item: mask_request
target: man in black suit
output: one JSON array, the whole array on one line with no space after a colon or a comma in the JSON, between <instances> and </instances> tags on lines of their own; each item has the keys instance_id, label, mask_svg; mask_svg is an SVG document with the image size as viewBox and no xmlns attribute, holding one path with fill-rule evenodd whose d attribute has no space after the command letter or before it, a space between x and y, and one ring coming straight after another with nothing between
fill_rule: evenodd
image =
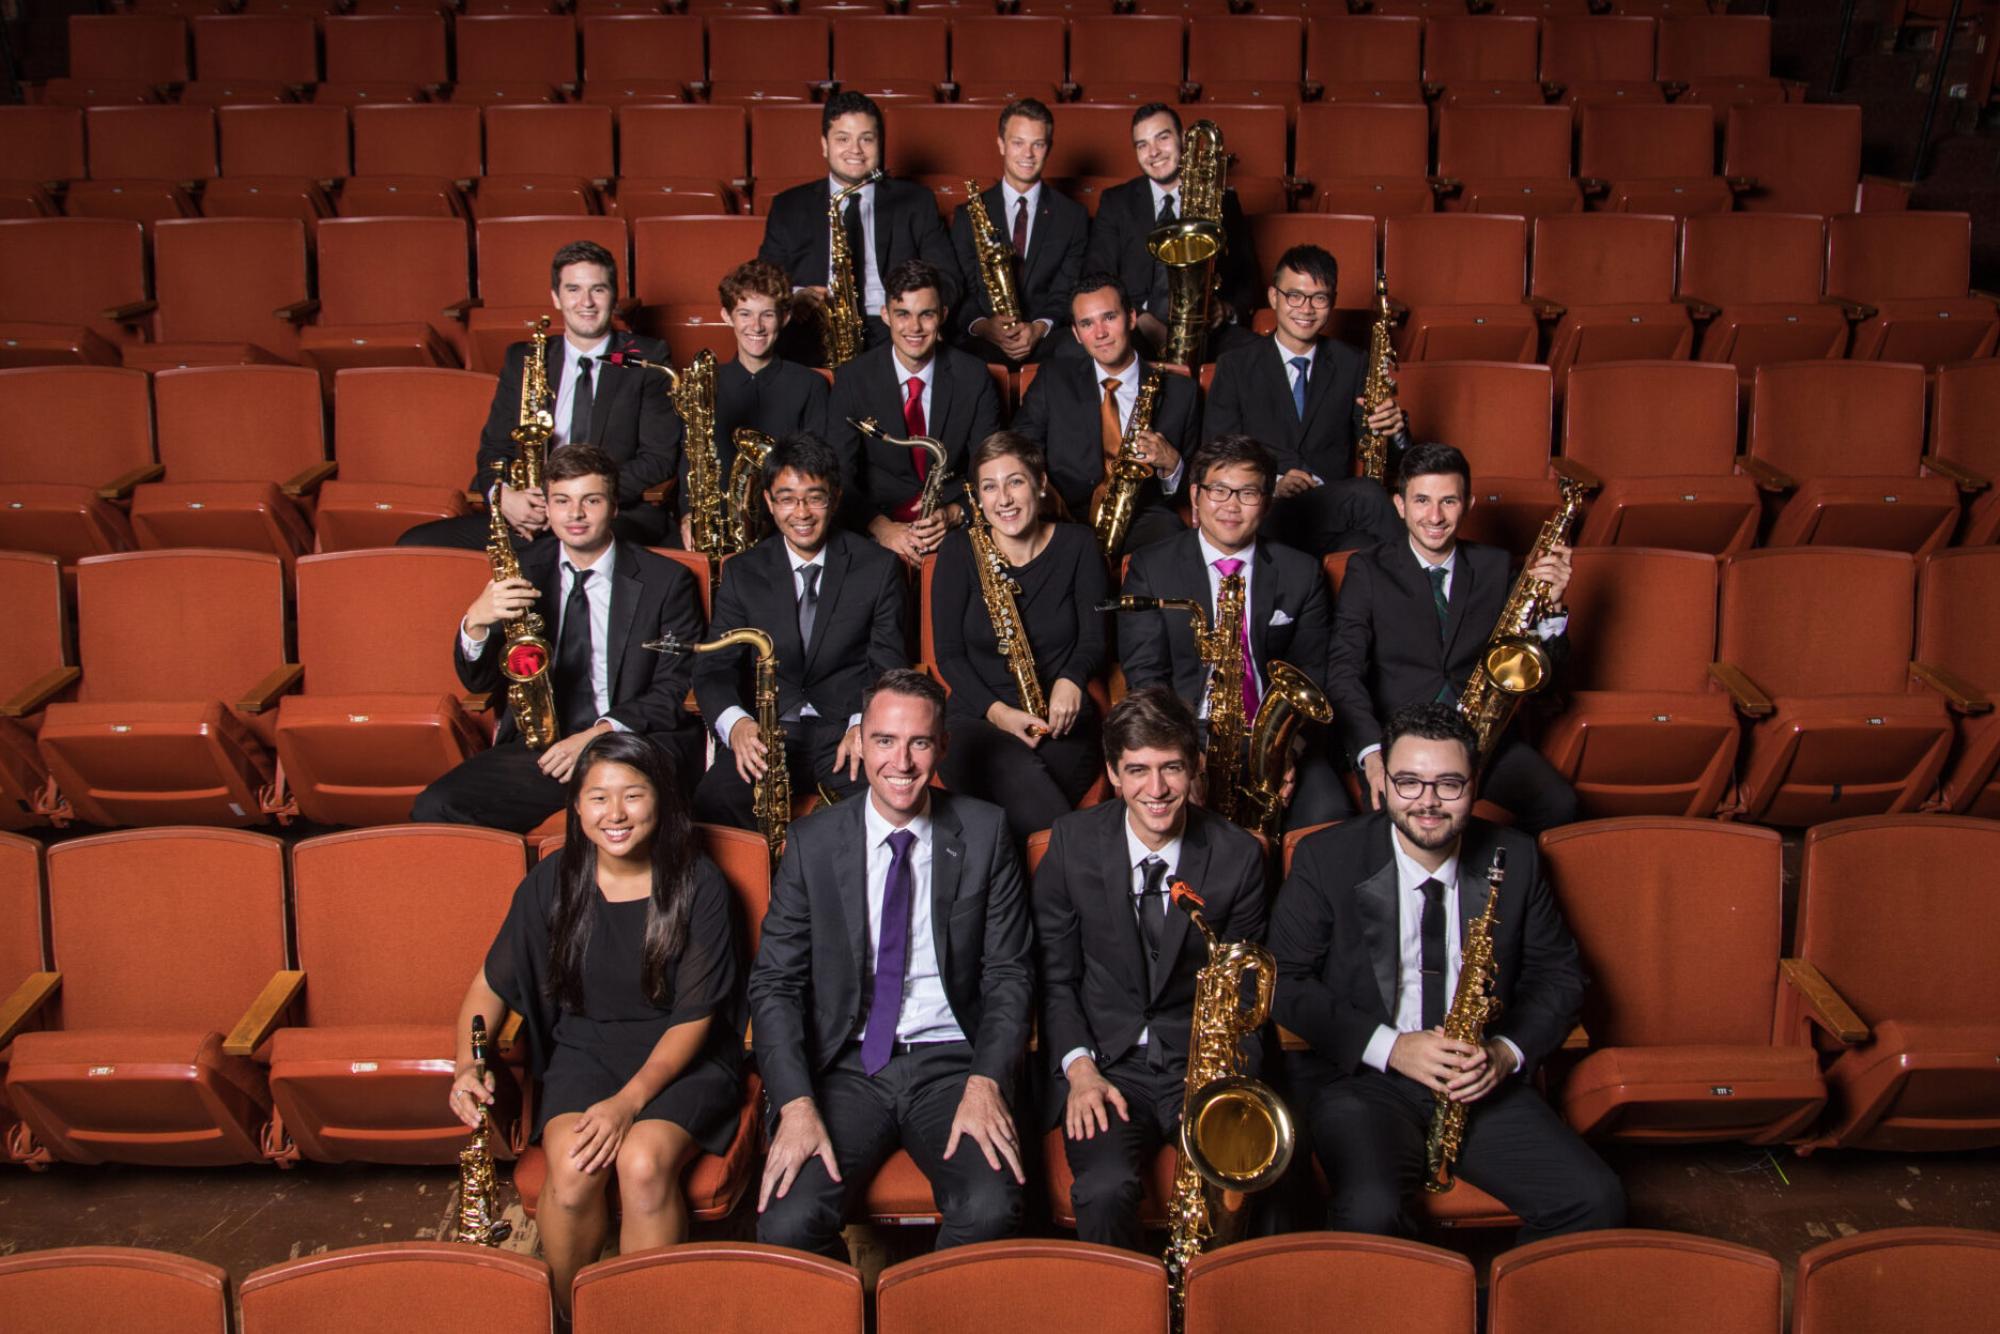
<instances>
[{"instance_id":1,"label":"man in black suit","mask_svg":"<svg viewBox=\"0 0 2000 1334\"><path fill-rule=\"evenodd\" d=\"M877 679L864 697L862 732L869 793L818 811L792 826L748 985L757 1063L776 1115L759 1196L758 1240L845 1259L839 1231L882 1163L899 1147L907 1150L929 1181L942 1219L938 1248L1006 1237L1019 1229L1023 1178L1019 1138L1009 1105L1029 1030L1032 968L1029 911L1011 838L1000 808L928 787L943 741L943 689L924 674L900 669Z\"/></svg>"},{"instance_id":2,"label":"man in black suit","mask_svg":"<svg viewBox=\"0 0 2000 1334\"><path fill-rule=\"evenodd\" d=\"M1247 653L1244 709L1247 727L1264 696L1272 662L1285 660L1323 687L1333 614L1325 579L1317 561L1282 544L1258 539L1257 529L1268 505L1274 467L1269 451L1248 436L1234 435L1205 443L1188 463L1196 528L1133 553L1121 591L1124 596L1194 599L1212 622L1223 578L1235 573L1244 577ZM1191 618L1182 610L1122 611L1117 628L1128 689L1165 684L1206 719L1210 671L1197 652ZM1294 787L1284 826L1290 829L1344 817L1352 809L1313 723L1306 723L1294 736Z\"/></svg>"},{"instance_id":3,"label":"man in black suit","mask_svg":"<svg viewBox=\"0 0 2000 1334\"><path fill-rule=\"evenodd\" d=\"M548 448L581 443L597 446L618 465L620 487L614 531L619 540L645 545L665 544L669 528L664 510L645 493L676 475L682 440L682 425L656 379L620 365L627 355L665 363L666 344L611 328L617 293L617 262L610 252L593 242L577 240L558 250L551 265L552 302L563 326L561 336L548 341L546 375L552 396L553 432ZM495 482L494 464L512 462L519 450L510 436L519 424L524 368L533 343L525 341L509 346L477 455L477 470L468 488L499 504L519 551L552 544L543 495ZM489 521L482 513L420 524L404 533L397 544L483 549L489 538Z\"/></svg>"},{"instance_id":4,"label":"man in black suit","mask_svg":"<svg viewBox=\"0 0 2000 1334\"><path fill-rule=\"evenodd\" d=\"M792 434L777 440L764 459L762 491L778 530L725 564L709 630L712 639L745 625L764 629L775 641L778 701L793 792L810 793L820 785L844 798L856 785L861 762L860 703L864 686L887 671L906 666L904 619L906 578L899 562L880 547L831 523L839 498L839 466L830 448L811 434ZM773 761L757 731L756 702L745 690L747 655L707 654L696 664L696 697L722 748L695 792L696 819L754 829L752 785Z\"/></svg>"},{"instance_id":5,"label":"man in black suit","mask_svg":"<svg viewBox=\"0 0 2000 1334\"><path fill-rule=\"evenodd\" d=\"M1338 271L1332 254L1315 245L1299 245L1287 250L1275 267L1266 298L1278 321L1275 334L1232 349L1218 358L1205 409L1204 430L1208 438L1241 431L1262 440L1277 457L1280 471L1267 530L1276 538L1313 555L1376 544L1400 536L1401 528L1382 482L1350 476L1367 364L1363 354L1326 334L1332 313ZM1390 438L1390 458L1408 444L1404 415L1392 396L1367 419L1366 427Z\"/></svg>"},{"instance_id":6,"label":"man in black suit","mask_svg":"<svg viewBox=\"0 0 2000 1334\"><path fill-rule=\"evenodd\" d=\"M1001 425L999 398L985 363L940 341L948 314L947 281L934 265L915 259L892 270L884 280L891 342L862 354L837 372L829 406L828 440L840 458L846 494L842 520L915 565L965 520L963 479L970 450ZM938 510L926 518L919 513L919 502L931 464L929 453L865 438L853 422L873 418L882 434L901 438L930 437L944 445L950 477L942 489Z\"/></svg>"},{"instance_id":7,"label":"man in black suit","mask_svg":"<svg viewBox=\"0 0 2000 1334\"><path fill-rule=\"evenodd\" d=\"M1410 1234L1404 1203L1425 1170L1426 1136L1440 1092L1468 1107L1455 1174L1489 1192L1524 1219L1520 1241L1622 1224L1625 1200L1618 1180L1532 1089L1533 1070L1569 1035L1586 986L1576 946L1546 880L1533 837L1472 818L1477 737L1449 703L1424 703L1396 714L1381 739L1388 761L1387 807L1302 841L1272 915L1268 943L1280 970L1274 1005L1277 1021L1309 1043L1310 1052L1295 1053L1293 1099L1332 1191L1325 1227L1342 1231ZM1492 930L1497 1011L1479 1044L1447 1038L1439 1028L1455 994L1464 940L1485 908L1495 851L1507 854Z\"/></svg>"},{"instance_id":8,"label":"man in black suit","mask_svg":"<svg viewBox=\"0 0 2000 1334\"><path fill-rule=\"evenodd\" d=\"M493 747L473 755L418 794L410 817L417 822L465 823L526 832L565 806L565 785L578 754L596 735L609 730L644 732L670 754L687 784L700 769L703 745L699 729L681 710L690 676L684 660L648 651L644 643L669 633L689 644L700 640L703 624L698 588L681 565L612 536L619 468L602 450L575 444L552 452L548 464L546 506L555 540L521 557L521 578L489 582L468 609L456 635L455 665L464 687L506 700L501 661L508 650L502 626L533 610L553 651L549 671L558 739L539 752L529 749L511 712L502 716Z\"/></svg>"},{"instance_id":9,"label":"man in black suit","mask_svg":"<svg viewBox=\"0 0 2000 1334\"><path fill-rule=\"evenodd\" d=\"M1090 223L1085 208L1058 192L1041 177L1054 137L1054 117L1046 105L1033 98L1012 102L1000 112L998 144L1003 166L1001 180L981 194L988 219L1011 246L1020 320L1004 321L995 316L978 261L969 207L961 204L952 219L951 238L957 257L962 297L957 321L964 349L990 362L1018 365L1043 361L1063 349L1065 341L1058 336L1069 320L1069 293L1080 276Z\"/></svg>"},{"instance_id":10,"label":"man in black suit","mask_svg":"<svg viewBox=\"0 0 2000 1334\"><path fill-rule=\"evenodd\" d=\"M1336 611L1326 690L1335 708L1343 748L1363 778L1373 805L1382 802L1384 764L1378 743L1382 719L1404 706L1434 700L1457 701L1480 658L1513 584L1507 551L1455 540L1456 525L1471 503L1469 465L1461 452L1449 445L1425 442L1406 451L1394 504L1406 527L1405 537L1357 554L1347 566ZM1575 791L1533 746L1515 736L1502 736L1486 762L1481 794L1513 813L1517 826L1533 834L1577 819ZM1558 663L1567 652L1565 594L1570 575L1570 548L1558 545L1532 569L1551 588L1550 612L1532 631Z\"/></svg>"},{"instance_id":11,"label":"man in black suit","mask_svg":"<svg viewBox=\"0 0 2000 1334\"><path fill-rule=\"evenodd\" d=\"M829 388L824 378L813 370L778 356L778 342L789 320L791 297L787 275L764 260L751 260L739 265L722 279L719 288L722 316L732 326L737 356L719 364L716 374L714 412L714 441L719 469L718 486L727 478L735 458L734 433L738 427L749 427L775 440L800 431L823 437ZM689 547L687 459L683 451L678 490L682 547Z\"/></svg>"},{"instance_id":12,"label":"man in black suit","mask_svg":"<svg viewBox=\"0 0 2000 1334\"><path fill-rule=\"evenodd\" d=\"M1141 175L1103 192L1092 227L1084 268L1115 273L1138 305L1138 329L1146 346L1156 355L1166 346L1170 321L1168 271L1147 247L1147 238L1158 227L1181 218L1185 210L1181 177L1183 134L1179 113L1164 103L1150 103L1137 108L1132 118L1132 139ZM1204 360L1212 360L1222 351L1252 337L1247 327L1257 299L1255 266L1245 219L1234 191L1224 188L1220 221L1227 245L1216 261L1219 292L1211 304L1211 326Z\"/></svg>"},{"instance_id":13,"label":"man in black suit","mask_svg":"<svg viewBox=\"0 0 2000 1334\"><path fill-rule=\"evenodd\" d=\"M1265 925L1265 861L1255 838L1193 805L1188 798L1200 763L1194 714L1171 691L1155 686L1125 695L1103 724L1107 771L1119 798L1057 819L1034 881L1033 900L1044 988L1041 1048L1050 1061L1053 1086L1049 1121L1062 1124L1079 1239L1141 1250L1140 1203L1155 1151L1175 1143L1183 1104L1196 975L1207 960L1205 944L1168 892L1180 880L1204 900L1203 915L1220 940L1262 942Z\"/></svg>"},{"instance_id":14,"label":"man in black suit","mask_svg":"<svg viewBox=\"0 0 2000 1334\"><path fill-rule=\"evenodd\" d=\"M1050 477L1074 520L1089 523L1096 498L1114 464L1149 368L1139 355L1133 339L1134 319L1126 292L1112 274L1093 272L1082 279L1069 301L1075 339L1088 357L1055 359L1041 366L1025 394L1013 429L1042 445L1048 458ZM1198 413L1197 392L1193 379L1169 371L1161 376L1150 429L1135 433L1134 448L1153 473L1138 489L1131 523L1120 551L1131 551L1186 530L1173 504L1184 483L1184 455L1193 448Z\"/></svg>"},{"instance_id":15,"label":"man in black suit","mask_svg":"<svg viewBox=\"0 0 2000 1334\"><path fill-rule=\"evenodd\" d=\"M869 175L882 167L884 126L879 108L868 96L855 92L840 92L827 99L822 110L822 146L829 173L827 181L813 181L784 190L772 201L759 256L789 275L803 310L815 312L827 293L830 254L829 203L834 194L850 186L861 185L843 207L842 222L855 268L854 280L861 297L865 345L871 348L886 340L884 278L899 265L919 257L954 275L957 267L949 240L939 220L935 195L920 184L886 178L864 185ZM807 320L788 343L788 355L805 356L818 341L811 332L817 321ZM955 300L955 292L945 292L946 301Z\"/></svg>"}]
</instances>

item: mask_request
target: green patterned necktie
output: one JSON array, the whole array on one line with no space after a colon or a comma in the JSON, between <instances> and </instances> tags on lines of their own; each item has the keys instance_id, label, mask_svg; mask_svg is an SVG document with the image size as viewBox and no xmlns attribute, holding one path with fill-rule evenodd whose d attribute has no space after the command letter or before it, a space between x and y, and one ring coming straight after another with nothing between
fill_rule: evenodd
<instances>
[{"instance_id":1,"label":"green patterned necktie","mask_svg":"<svg viewBox=\"0 0 2000 1334\"><path fill-rule=\"evenodd\" d=\"M1434 605L1438 619L1440 640L1445 638L1449 612L1445 582L1449 571L1443 566L1427 567L1426 572L1430 580Z\"/></svg>"}]
</instances>

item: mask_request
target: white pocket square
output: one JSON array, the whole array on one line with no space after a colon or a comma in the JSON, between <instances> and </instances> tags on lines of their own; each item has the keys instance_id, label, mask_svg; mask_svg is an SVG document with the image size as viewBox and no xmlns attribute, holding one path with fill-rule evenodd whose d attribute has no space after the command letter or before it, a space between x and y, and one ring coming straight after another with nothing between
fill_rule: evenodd
<instances>
[{"instance_id":1,"label":"white pocket square","mask_svg":"<svg viewBox=\"0 0 2000 1334\"><path fill-rule=\"evenodd\" d=\"M1270 626L1280 626L1292 624L1295 619L1282 609L1274 609L1270 622Z\"/></svg>"}]
</instances>

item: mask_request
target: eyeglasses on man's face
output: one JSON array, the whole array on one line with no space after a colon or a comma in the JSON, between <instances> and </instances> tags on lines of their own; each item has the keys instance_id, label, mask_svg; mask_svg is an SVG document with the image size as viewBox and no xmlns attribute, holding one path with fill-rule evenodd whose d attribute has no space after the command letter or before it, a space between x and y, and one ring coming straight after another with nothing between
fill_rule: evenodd
<instances>
[{"instance_id":1,"label":"eyeglasses on man's face","mask_svg":"<svg viewBox=\"0 0 2000 1334\"><path fill-rule=\"evenodd\" d=\"M1440 801L1455 801L1464 795L1471 781L1464 776L1448 775L1430 781L1405 773L1390 776L1388 781L1400 799L1407 801L1415 801L1421 797L1426 788L1431 789Z\"/></svg>"},{"instance_id":2,"label":"eyeglasses on man's face","mask_svg":"<svg viewBox=\"0 0 2000 1334\"><path fill-rule=\"evenodd\" d=\"M1306 292L1282 288L1277 289L1287 307L1292 309L1309 308L1315 310L1324 310L1329 308L1333 299L1332 293L1325 291Z\"/></svg>"}]
</instances>

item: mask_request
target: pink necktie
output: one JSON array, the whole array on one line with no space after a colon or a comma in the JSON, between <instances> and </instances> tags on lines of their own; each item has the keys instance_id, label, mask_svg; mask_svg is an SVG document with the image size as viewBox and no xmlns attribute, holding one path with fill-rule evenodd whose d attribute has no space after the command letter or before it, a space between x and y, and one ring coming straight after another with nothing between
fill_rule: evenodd
<instances>
[{"instance_id":1,"label":"pink necktie","mask_svg":"<svg viewBox=\"0 0 2000 1334\"><path fill-rule=\"evenodd\" d=\"M1246 596L1243 621L1237 625L1237 637L1243 665L1242 704L1246 720L1255 720L1260 700L1257 683L1257 676L1248 641L1248 604ZM1245 562L1239 558L1224 558L1214 561L1214 567L1224 579L1239 573Z\"/></svg>"}]
</instances>

